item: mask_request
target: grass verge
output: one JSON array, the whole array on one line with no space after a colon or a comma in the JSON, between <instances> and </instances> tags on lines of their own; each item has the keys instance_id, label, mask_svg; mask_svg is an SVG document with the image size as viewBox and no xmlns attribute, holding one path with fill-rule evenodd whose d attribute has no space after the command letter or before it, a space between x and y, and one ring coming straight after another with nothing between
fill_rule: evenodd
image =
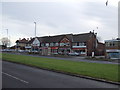
<instances>
[{"instance_id":1,"label":"grass verge","mask_svg":"<svg viewBox=\"0 0 120 90\"><path fill-rule=\"evenodd\" d=\"M63 60L54 59L48 58L36 57L28 56L20 55L16 55L4 53L2 55L2 59L5 60L19 63L28 65L33 66L34 66L47 69L55 70L59 71L66 72L73 74L80 75L88 76L96 78L108 80L109 81L120 82L120 80L118 78L118 65L110 64L104 64L96 63L80 62L71 61Z\"/></svg>"}]
</instances>

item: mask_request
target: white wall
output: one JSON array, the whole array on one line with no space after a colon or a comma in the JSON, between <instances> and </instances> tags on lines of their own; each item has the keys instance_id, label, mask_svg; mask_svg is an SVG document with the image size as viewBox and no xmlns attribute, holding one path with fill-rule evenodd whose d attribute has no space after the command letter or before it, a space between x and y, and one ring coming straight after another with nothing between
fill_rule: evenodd
<instances>
[{"instance_id":1,"label":"white wall","mask_svg":"<svg viewBox=\"0 0 120 90\"><path fill-rule=\"evenodd\" d=\"M32 44L34 46L40 46L40 42L36 37Z\"/></svg>"}]
</instances>

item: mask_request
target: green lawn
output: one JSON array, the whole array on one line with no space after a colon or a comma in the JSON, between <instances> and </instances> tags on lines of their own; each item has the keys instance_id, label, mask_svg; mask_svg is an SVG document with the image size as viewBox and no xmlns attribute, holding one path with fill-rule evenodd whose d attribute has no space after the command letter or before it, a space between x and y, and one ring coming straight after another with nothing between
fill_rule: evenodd
<instances>
[{"instance_id":1,"label":"green lawn","mask_svg":"<svg viewBox=\"0 0 120 90\"><path fill-rule=\"evenodd\" d=\"M30 56L16 55L3 53L2 57L4 61L5 60L15 62L16 62L20 63L34 66L42 68L56 70L60 71L67 72L74 74L89 76L91 77L103 79L113 81L120 82L120 80L118 80L118 65L108 64L101 64L95 63L81 62L69 61L53 59L48 58L34 57Z\"/></svg>"}]
</instances>

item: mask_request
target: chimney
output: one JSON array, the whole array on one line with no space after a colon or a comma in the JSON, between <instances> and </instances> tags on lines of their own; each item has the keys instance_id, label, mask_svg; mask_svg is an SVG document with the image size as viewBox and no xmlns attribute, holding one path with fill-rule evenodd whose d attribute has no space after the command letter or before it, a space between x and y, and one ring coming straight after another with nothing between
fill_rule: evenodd
<instances>
[{"instance_id":1,"label":"chimney","mask_svg":"<svg viewBox=\"0 0 120 90\"><path fill-rule=\"evenodd\" d=\"M94 34L97 35L97 33Z\"/></svg>"},{"instance_id":2,"label":"chimney","mask_svg":"<svg viewBox=\"0 0 120 90\"><path fill-rule=\"evenodd\" d=\"M30 41L32 38L33 37L30 37Z\"/></svg>"},{"instance_id":3,"label":"chimney","mask_svg":"<svg viewBox=\"0 0 120 90\"><path fill-rule=\"evenodd\" d=\"M94 29L93 32L94 34Z\"/></svg>"},{"instance_id":4,"label":"chimney","mask_svg":"<svg viewBox=\"0 0 120 90\"><path fill-rule=\"evenodd\" d=\"M26 39L29 41L29 38Z\"/></svg>"}]
</instances>

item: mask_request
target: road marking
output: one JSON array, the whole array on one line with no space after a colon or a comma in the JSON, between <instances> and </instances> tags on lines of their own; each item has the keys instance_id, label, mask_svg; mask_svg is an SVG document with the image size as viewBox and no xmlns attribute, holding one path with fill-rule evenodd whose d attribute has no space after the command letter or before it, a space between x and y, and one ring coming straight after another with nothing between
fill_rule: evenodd
<instances>
[{"instance_id":1,"label":"road marking","mask_svg":"<svg viewBox=\"0 0 120 90\"><path fill-rule=\"evenodd\" d=\"M16 77L11 75L4 72L1 73L4 74L15 79L28 84L29 82L26 81Z\"/></svg>"}]
</instances>

